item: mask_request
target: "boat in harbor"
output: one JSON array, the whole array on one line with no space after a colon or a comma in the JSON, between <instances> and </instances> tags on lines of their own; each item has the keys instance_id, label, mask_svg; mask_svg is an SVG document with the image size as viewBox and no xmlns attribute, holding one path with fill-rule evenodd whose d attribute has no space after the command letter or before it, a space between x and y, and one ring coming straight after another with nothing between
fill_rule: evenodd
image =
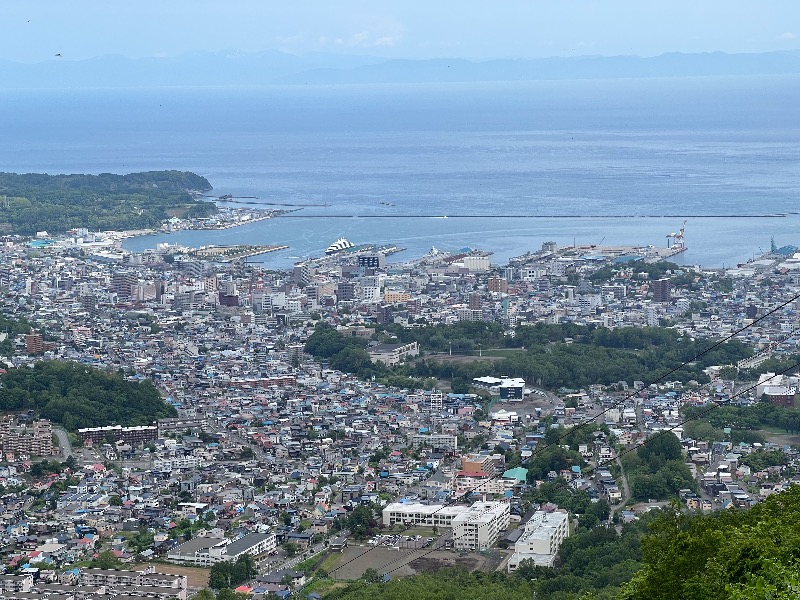
<instances>
[{"instance_id":1,"label":"boat in harbor","mask_svg":"<svg viewBox=\"0 0 800 600\"><path fill-rule=\"evenodd\" d=\"M355 245L349 241L345 238L339 238L325 250L325 255L330 255L353 248Z\"/></svg>"}]
</instances>

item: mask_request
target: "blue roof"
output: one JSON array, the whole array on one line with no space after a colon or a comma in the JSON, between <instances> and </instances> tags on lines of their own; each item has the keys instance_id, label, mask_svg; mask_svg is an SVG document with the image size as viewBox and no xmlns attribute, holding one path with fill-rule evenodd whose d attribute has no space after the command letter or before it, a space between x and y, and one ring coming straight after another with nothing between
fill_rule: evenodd
<instances>
[{"instance_id":1,"label":"blue roof","mask_svg":"<svg viewBox=\"0 0 800 600\"><path fill-rule=\"evenodd\" d=\"M614 259L612 262L618 264L631 262L639 260L642 260L643 256L633 255L623 255Z\"/></svg>"}]
</instances>

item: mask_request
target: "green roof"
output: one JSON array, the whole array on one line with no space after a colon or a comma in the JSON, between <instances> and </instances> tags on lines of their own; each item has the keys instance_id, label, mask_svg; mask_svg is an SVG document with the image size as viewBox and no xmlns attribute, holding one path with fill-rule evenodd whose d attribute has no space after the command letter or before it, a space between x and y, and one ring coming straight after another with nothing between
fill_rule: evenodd
<instances>
[{"instance_id":1,"label":"green roof","mask_svg":"<svg viewBox=\"0 0 800 600\"><path fill-rule=\"evenodd\" d=\"M522 467L516 467L518 468L511 469L503 473L503 478L512 478L516 479L520 481L526 481L527 477L528 470Z\"/></svg>"}]
</instances>

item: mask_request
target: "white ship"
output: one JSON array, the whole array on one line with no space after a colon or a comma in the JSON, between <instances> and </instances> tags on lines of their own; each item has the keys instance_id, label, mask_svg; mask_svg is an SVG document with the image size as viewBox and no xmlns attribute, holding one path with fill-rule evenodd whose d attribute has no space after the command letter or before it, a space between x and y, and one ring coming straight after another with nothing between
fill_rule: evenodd
<instances>
[{"instance_id":1,"label":"white ship","mask_svg":"<svg viewBox=\"0 0 800 600\"><path fill-rule=\"evenodd\" d=\"M334 254L341 251L350 249L356 246L350 242L345 238L340 238L326 249L325 254L328 255Z\"/></svg>"}]
</instances>

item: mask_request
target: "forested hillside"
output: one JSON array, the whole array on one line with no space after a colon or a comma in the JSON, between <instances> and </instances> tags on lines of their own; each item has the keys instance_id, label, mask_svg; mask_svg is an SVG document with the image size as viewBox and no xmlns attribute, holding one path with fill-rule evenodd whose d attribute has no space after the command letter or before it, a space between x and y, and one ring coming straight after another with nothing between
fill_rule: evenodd
<instances>
[{"instance_id":1,"label":"forested hillside","mask_svg":"<svg viewBox=\"0 0 800 600\"><path fill-rule=\"evenodd\" d=\"M530 383L553 389L561 387L578 388L595 383L612 384L622 381L654 381L662 377L672 380L707 382L709 377L702 370L710 365L728 365L752 354L752 350L736 340L717 345L716 340L692 340L671 329L626 327L613 329L569 324L522 326L516 328L513 337L506 335L502 324L487 322L459 322L455 324L410 328L392 325L376 330L377 337L389 335L404 343L416 341L429 356L391 370L371 363L362 339L347 337L329 327L318 327L306 345L306 351L318 358L330 361L332 367L366 378L376 377L388 381L387 374L407 377L448 379L467 383L477 376L504 375L521 377ZM504 353L505 359L493 362L476 360L456 363L438 360L431 353L458 353L473 353L480 344L483 350L494 348L519 350Z\"/></svg>"},{"instance_id":2,"label":"forested hillside","mask_svg":"<svg viewBox=\"0 0 800 600\"><path fill-rule=\"evenodd\" d=\"M155 387L147 380L140 383L126 380L120 374L106 372L77 363L54 361L43 361L35 364L34 368L23 367L10 370L0 378L0 410L9 411L35 410L43 417L61 424L71 432L79 428L112 425L148 425L157 419L177 415L175 409L164 403Z\"/></svg>"},{"instance_id":3,"label":"forested hillside","mask_svg":"<svg viewBox=\"0 0 800 600\"><path fill-rule=\"evenodd\" d=\"M61 233L74 228L88 228L94 230L129 230L155 227L171 216L207 216L216 210L214 203L196 200L189 191L200 192L210 190L211 186L205 178L188 172L172 171L155 171L122 175L105 173L98 175L57 175L0 173L0 233L31 235L43 230L49 233Z\"/></svg>"}]
</instances>

